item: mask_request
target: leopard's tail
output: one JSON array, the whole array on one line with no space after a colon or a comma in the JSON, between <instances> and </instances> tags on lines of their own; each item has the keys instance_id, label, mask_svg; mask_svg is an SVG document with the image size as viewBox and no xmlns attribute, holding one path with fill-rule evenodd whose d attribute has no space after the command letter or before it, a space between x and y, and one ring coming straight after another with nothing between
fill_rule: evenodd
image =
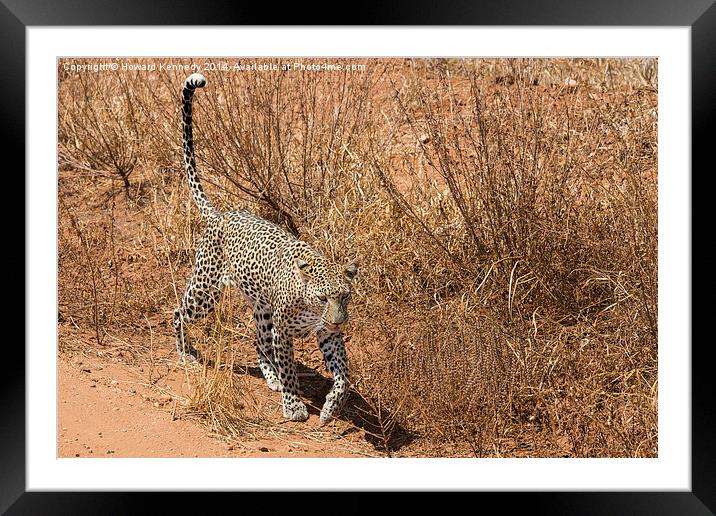
<instances>
[{"instance_id":1,"label":"leopard's tail","mask_svg":"<svg viewBox=\"0 0 716 516\"><path fill-rule=\"evenodd\" d=\"M184 165L193 198L198 207L203 218L205 218L217 212L204 191L199 177L197 172L193 141L192 118L192 104L194 92L196 88L203 88L206 84L206 80L204 76L198 73L194 73L185 79L183 86L182 97L182 121L183 143L183 155Z\"/></svg>"}]
</instances>

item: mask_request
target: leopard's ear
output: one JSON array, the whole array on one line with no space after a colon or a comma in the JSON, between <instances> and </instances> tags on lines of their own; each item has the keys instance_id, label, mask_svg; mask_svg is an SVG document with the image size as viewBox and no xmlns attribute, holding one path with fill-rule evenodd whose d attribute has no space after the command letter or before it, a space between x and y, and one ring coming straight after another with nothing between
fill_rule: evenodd
<instances>
[{"instance_id":1,"label":"leopard's ear","mask_svg":"<svg viewBox=\"0 0 716 516\"><path fill-rule=\"evenodd\" d=\"M308 271L310 263L302 258L296 256L294 263L296 269L300 275L304 280L310 279L310 274L309 276Z\"/></svg>"},{"instance_id":2,"label":"leopard's ear","mask_svg":"<svg viewBox=\"0 0 716 516\"><path fill-rule=\"evenodd\" d=\"M351 280L357 275L358 269L358 264L356 260L353 260L347 264L344 269L344 273L347 278Z\"/></svg>"}]
</instances>

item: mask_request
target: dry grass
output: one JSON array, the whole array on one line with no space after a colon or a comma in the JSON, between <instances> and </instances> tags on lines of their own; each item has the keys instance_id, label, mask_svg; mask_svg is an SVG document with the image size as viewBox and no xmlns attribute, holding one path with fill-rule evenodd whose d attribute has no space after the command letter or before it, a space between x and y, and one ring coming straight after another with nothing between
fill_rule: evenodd
<instances>
[{"instance_id":1,"label":"dry grass","mask_svg":"<svg viewBox=\"0 0 716 516\"><path fill-rule=\"evenodd\" d=\"M448 446L479 456L657 456L657 217L656 62L652 60L515 60L368 60L362 73L207 73L208 87L196 96L195 135L200 173L211 198L221 208L247 207L279 223L339 261L358 258L362 265L353 302L349 345L353 387L385 452L391 452L407 433L438 454ZM100 346L108 333L143 342L151 327L160 346L173 346L170 316L192 267L194 242L202 227L181 171L178 91L184 74L151 72L60 75L59 319L93 331ZM206 418L214 432L235 435L258 421L247 416L248 399L234 370L249 365L236 360L237 341L250 348L253 338L243 306L228 299L218 315L193 331L213 362L191 376L195 391L190 410ZM138 360L147 354L146 345L133 349ZM116 185L124 186L127 196L117 196Z\"/></svg>"}]
</instances>

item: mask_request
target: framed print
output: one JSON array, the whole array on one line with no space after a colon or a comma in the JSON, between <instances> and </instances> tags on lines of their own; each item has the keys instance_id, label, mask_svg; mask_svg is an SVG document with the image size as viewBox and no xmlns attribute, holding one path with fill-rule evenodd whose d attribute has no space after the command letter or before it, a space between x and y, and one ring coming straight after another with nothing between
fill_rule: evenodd
<instances>
[{"instance_id":1,"label":"framed print","mask_svg":"<svg viewBox=\"0 0 716 516\"><path fill-rule=\"evenodd\" d=\"M713 104L713 6L695 1L678 10L649 3L639 12L615 4L596 10L587 5L511 6L510 13L467 5L422 10L361 10L348 25L312 20L293 26L250 26L265 19L256 7L192 6L186 12L161 6L147 17L142 11L21 6L2 7L6 93L3 104L10 148L26 147L26 354L17 380L9 377L4 432L2 508L10 514L129 510L136 491L314 491L350 491L342 502L360 506L360 491L458 491L518 499L545 512L709 513L714 509L712 423L704 344L691 345L691 163L699 163ZM288 11L272 16L272 25L291 15Z\"/></svg>"}]
</instances>

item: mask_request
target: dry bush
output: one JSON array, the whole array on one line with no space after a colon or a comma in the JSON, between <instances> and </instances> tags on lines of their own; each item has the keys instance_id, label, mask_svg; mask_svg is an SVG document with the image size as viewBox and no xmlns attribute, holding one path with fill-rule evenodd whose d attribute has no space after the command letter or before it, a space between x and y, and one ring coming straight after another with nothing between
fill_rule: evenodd
<instances>
[{"instance_id":1,"label":"dry bush","mask_svg":"<svg viewBox=\"0 0 716 516\"><path fill-rule=\"evenodd\" d=\"M368 60L365 73L207 73L208 87L196 96L195 137L200 175L213 201L222 208L247 207L279 223L336 259L359 258L361 266L352 307L351 338L348 342L354 391L364 400L386 451L393 452L400 433L422 437L421 442L477 455L655 456L657 452L657 295L656 61L652 60ZM145 316L173 348L171 313L189 275L201 222L186 187L180 159L179 91L183 74L124 72L101 78L65 76L60 83L60 144L78 150L103 141L137 159L136 181L143 185L141 199L109 214L107 201L94 206L113 222L113 239L89 238L99 217L74 194L61 211L59 292L61 312L98 331L146 333ZM204 415L214 432L236 435L247 421L234 348L237 341L252 347L251 329L232 330L246 315L224 308L193 332L214 364L195 376L191 413ZM70 123L87 106L112 106L95 125ZM123 286L116 290L99 266L110 254L122 266L110 270ZM120 310L101 312L103 296L112 296ZM132 113L133 124L118 123ZM77 171L78 159L64 165ZM60 196L71 188L61 181Z\"/></svg>"},{"instance_id":2,"label":"dry bush","mask_svg":"<svg viewBox=\"0 0 716 516\"><path fill-rule=\"evenodd\" d=\"M415 418L437 440L471 441L475 453L492 453L502 438L523 435L525 427L569 438L554 445L569 455L605 455L656 454L656 418L653 398L656 382L656 141L655 96L647 90L600 95L575 88L543 89L535 78L544 73L537 62L511 62L511 80L489 81L478 63L418 63L411 81L393 82L393 107L389 144L383 127L374 134L372 170L389 195L396 218L408 219L413 237L386 261L403 268L384 272L383 298L416 312L409 325L412 347L393 350L393 360L381 361L385 372L379 391L397 393L407 418ZM402 238L410 234L397 223L391 229ZM473 369L490 374L476 383ZM404 392L416 393L412 403L405 403ZM374 150L380 147L391 151L382 155Z\"/></svg>"},{"instance_id":3,"label":"dry bush","mask_svg":"<svg viewBox=\"0 0 716 516\"><path fill-rule=\"evenodd\" d=\"M97 344L101 345L105 338L107 328L113 326L121 310L121 306L128 293L126 280L120 274L120 257L116 243L116 231L114 218L115 204L113 198L108 209L99 220L81 220L67 205L61 197L59 203L58 252L58 278L62 280L62 285L58 290L58 318L59 322L70 321L76 325L89 326L92 330Z\"/></svg>"},{"instance_id":4,"label":"dry bush","mask_svg":"<svg viewBox=\"0 0 716 516\"><path fill-rule=\"evenodd\" d=\"M210 77L211 93L196 95L195 136L198 159L203 165L204 176L215 182L220 191L211 196L228 207L247 204L266 217L282 224L295 234L316 218L328 214L332 200L343 196L353 185L353 175L359 172L353 150L373 118L368 105L377 73L367 73L355 77L348 72L336 72L325 75L308 72L269 71L255 74L217 74Z\"/></svg>"},{"instance_id":5,"label":"dry bush","mask_svg":"<svg viewBox=\"0 0 716 516\"><path fill-rule=\"evenodd\" d=\"M229 292L222 299L215 311L200 324L189 329L188 336L194 340L194 344L202 354L202 363L184 367L193 388L185 410L186 415L196 417L204 422L212 433L229 438L247 435L252 426L259 425L267 426L268 422L257 408L258 404L248 388L245 366L238 362L237 351L233 344L237 339L250 339L245 323L234 328L234 308L236 303L231 303L231 296Z\"/></svg>"},{"instance_id":6,"label":"dry bush","mask_svg":"<svg viewBox=\"0 0 716 516\"><path fill-rule=\"evenodd\" d=\"M117 80L113 74L91 73L93 74L78 74L74 80L66 78L62 82L58 99L59 127L59 143L60 165L92 171L96 174L103 174L120 178L128 196L130 192L129 177L136 168L141 151L141 143L144 125L137 118L135 95L130 82L126 80Z\"/></svg>"}]
</instances>

